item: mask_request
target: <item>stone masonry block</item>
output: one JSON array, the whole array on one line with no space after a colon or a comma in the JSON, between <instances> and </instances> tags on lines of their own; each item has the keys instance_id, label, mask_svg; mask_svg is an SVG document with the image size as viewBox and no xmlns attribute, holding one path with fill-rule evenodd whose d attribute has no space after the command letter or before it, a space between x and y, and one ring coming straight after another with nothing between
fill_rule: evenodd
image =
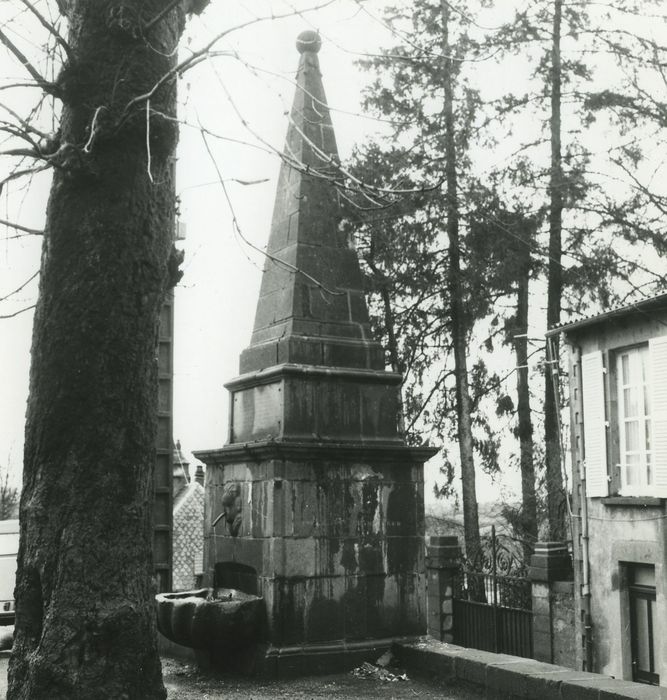
<instances>
[{"instance_id":1,"label":"stone masonry block","mask_svg":"<svg viewBox=\"0 0 667 700\"><path fill-rule=\"evenodd\" d=\"M611 678L591 673L589 677L580 678L576 678L572 680L563 680L561 684L561 700L599 700L601 688L609 687L610 681L612 688L616 682Z\"/></svg>"},{"instance_id":2,"label":"stone masonry block","mask_svg":"<svg viewBox=\"0 0 667 700\"><path fill-rule=\"evenodd\" d=\"M429 610L439 611L442 598L438 595L433 593L429 586L427 594L427 605Z\"/></svg>"},{"instance_id":3,"label":"stone masonry block","mask_svg":"<svg viewBox=\"0 0 667 700\"><path fill-rule=\"evenodd\" d=\"M291 534L297 537L307 537L312 536L315 532L317 517L317 500L316 495L317 485L311 482L291 482L291 499L286 502L286 510L291 510L292 530Z\"/></svg>"},{"instance_id":4,"label":"stone masonry block","mask_svg":"<svg viewBox=\"0 0 667 700\"><path fill-rule=\"evenodd\" d=\"M607 687L605 686L600 688L599 700L663 700L667 699L667 688L652 686L626 681L615 681Z\"/></svg>"},{"instance_id":5,"label":"stone masonry block","mask_svg":"<svg viewBox=\"0 0 667 700\"><path fill-rule=\"evenodd\" d=\"M489 665L500 660L503 655L497 655L490 652L469 649L465 655L457 656L455 660L455 669L456 677L462 680L478 685L487 686L487 669Z\"/></svg>"},{"instance_id":6,"label":"stone masonry block","mask_svg":"<svg viewBox=\"0 0 667 700\"><path fill-rule=\"evenodd\" d=\"M251 481L253 477L252 472L248 464L244 463L239 464L231 464L225 465L224 472L224 483L232 482L237 481L235 482Z\"/></svg>"},{"instance_id":7,"label":"stone masonry block","mask_svg":"<svg viewBox=\"0 0 667 700\"><path fill-rule=\"evenodd\" d=\"M429 607L427 615L427 630L429 634L437 639L440 639L441 631L441 617L438 611L430 608Z\"/></svg>"},{"instance_id":8,"label":"stone masonry block","mask_svg":"<svg viewBox=\"0 0 667 700\"><path fill-rule=\"evenodd\" d=\"M322 343L314 339L300 339L293 337L290 337L279 340L277 344L277 364L287 363L308 364L316 365L323 364L323 350Z\"/></svg>"},{"instance_id":9,"label":"stone masonry block","mask_svg":"<svg viewBox=\"0 0 667 700\"><path fill-rule=\"evenodd\" d=\"M574 597L574 582L570 581L556 581L552 583L552 589L553 593L565 596Z\"/></svg>"},{"instance_id":10,"label":"stone masonry block","mask_svg":"<svg viewBox=\"0 0 667 700\"><path fill-rule=\"evenodd\" d=\"M364 340L341 342L328 341L322 344L322 364L335 367L347 367L369 369L380 369L385 365L381 347L377 347Z\"/></svg>"},{"instance_id":11,"label":"stone masonry block","mask_svg":"<svg viewBox=\"0 0 667 700\"><path fill-rule=\"evenodd\" d=\"M430 638L413 644L394 644L393 651L403 665L408 667L415 672L448 680L454 678L455 674L454 669L455 660L453 656L448 656L441 653L440 649L443 645L439 642Z\"/></svg>"},{"instance_id":12,"label":"stone masonry block","mask_svg":"<svg viewBox=\"0 0 667 700\"><path fill-rule=\"evenodd\" d=\"M534 599L550 599L550 592L549 585L545 583L533 581L531 588L531 594Z\"/></svg>"},{"instance_id":13,"label":"stone masonry block","mask_svg":"<svg viewBox=\"0 0 667 700\"><path fill-rule=\"evenodd\" d=\"M534 614L542 616L550 616L551 607L550 602L548 598L539 598L533 597L532 601L533 605L532 607Z\"/></svg>"},{"instance_id":14,"label":"stone masonry block","mask_svg":"<svg viewBox=\"0 0 667 700\"><path fill-rule=\"evenodd\" d=\"M533 628L533 645L535 658L542 660L551 660L552 643L550 630L546 631L537 631Z\"/></svg>"},{"instance_id":15,"label":"stone masonry block","mask_svg":"<svg viewBox=\"0 0 667 700\"><path fill-rule=\"evenodd\" d=\"M457 536L451 536L433 535L428 538L428 547L452 547L459 548L459 542Z\"/></svg>"},{"instance_id":16,"label":"stone masonry block","mask_svg":"<svg viewBox=\"0 0 667 700\"><path fill-rule=\"evenodd\" d=\"M561 700L560 688L561 684L564 679L570 679L574 676L571 671L555 666L549 664L545 664L547 670L543 672L528 675L525 680L525 690L527 698L539 698L539 700Z\"/></svg>"},{"instance_id":17,"label":"stone masonry block","mask_svg":"<svg viewBox=\"0 0 667 700\"><path fill-rule=\"evenodd\" d=\"M312 577L322 573L318 570L317 541L313 538L301 538L297 539L285 538L271 538L269 552L270 562L267 562L271 570L278 576L287 578L298 577Z\"/></svg>"},{"instance_id":18,"label":"stone masonry block","mask_svg":"<svg viewBox=\"0 0 667 700\"><path fill-rule=\"evenodd\" d=\"M546 615L534 614L533 619L533 629L534 633L542 633L546 634L551 635L551 629L550 618Z\"/></svg>"},{"instance_id":19,"label":"stone masonry block","mask_svg":"<svg viewBox=\"0 0 667 700\"><path fill-rule=\"evenodd\" d=\"M522 660L517 657L510 662L489 664L486 677L487 685L500 692L502 697L523 698L527 700L531 698L527 691L526 682L529 675L536 673L547 671L551 668L548 664L530 660Z\"/></svg>"},{"instance_id":20,"label":"stone masonry block","mask_svg":"<svg viewBox=\"0 0 667 700\"><path fill-rule=\"evenodd\" d=\"M475 684L488 699L501 700L667 700L667 689L618 680L602 675L572 670L546 663L506 655L467 649L438 641L432 638L422 638L418 642L396 643L393 648L394 653L408 671L440 675Z\"/></svg>"}]
</instances>

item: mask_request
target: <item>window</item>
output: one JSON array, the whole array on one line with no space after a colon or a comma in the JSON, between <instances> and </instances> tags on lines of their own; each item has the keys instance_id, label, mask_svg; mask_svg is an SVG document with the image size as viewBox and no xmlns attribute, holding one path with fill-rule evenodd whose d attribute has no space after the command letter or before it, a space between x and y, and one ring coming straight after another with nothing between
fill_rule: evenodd
<instances>
[{"instance_id":1,"label":"window","mask_svg":"<svg viewBox=\"0 0 667 700\"><path fill-rule=\"evenodd\" d=\"M629 581L628 590L629 594L632 671L633 680L654 685L659 685L659 676L656 672L655 661L655 609L656 595L654 566L634 565L629 568Z\"/></svg>"},{"instance_id":2,"label":"window","mask_svg":"<svg viewBox=\"0 0 667 700\"><path fill-rule=\"evenodd\" d=\"M581 355L581 402L573 401L575 408L580 405L582 418L582 444L576 448L583 459L587 496L592 498L612 495L667 498L667 335L649 338L645 344L598 350Z\"/></svg>"},{"instance_id":3,"label":"window","mask_svg":"<svg viewBox=\"0 0 667 700\"><path fill-rule=\"evenodd\" d=\"M620 449L620 469L622 493L629 495L648 492L648 488L654 484L652 467L651 448L651 408L648 363L648 345L621 350L617 353L616 360L617 393L618 401L618 420L617 425Z\"/></svg>"}]
</instances>

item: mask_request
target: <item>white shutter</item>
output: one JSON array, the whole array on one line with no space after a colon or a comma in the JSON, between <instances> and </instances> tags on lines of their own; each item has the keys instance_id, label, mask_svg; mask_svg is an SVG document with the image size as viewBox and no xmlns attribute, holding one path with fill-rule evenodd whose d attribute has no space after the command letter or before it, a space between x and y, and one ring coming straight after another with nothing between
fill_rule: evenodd
<instances>
[{"instance_id":1,"label":"white shutter","mask_svg":"<svg viewBox=\"0 0 667 700\"><path fill-rule=\"evenodd\" d=\"M662 336L649 340L649 376L651 403L652 457L654 469L654 480L655 490L651 495L662 497L667 497L667 336Z\"/></svg>"},{"instance_id":2,"label":"white shutter","mask_svg":"<svg viewBox=\"0 0 667 700\"><path fill-rule=\"evenodd\" d=\"M584 431L584 456L586 471L586 492L588 497L599 497L608 495L608 477L606 443L604 388L604 376L602 355L600 351L584 354L581 359L582 377L582 392Z\"/></svg>"}]
</instances>

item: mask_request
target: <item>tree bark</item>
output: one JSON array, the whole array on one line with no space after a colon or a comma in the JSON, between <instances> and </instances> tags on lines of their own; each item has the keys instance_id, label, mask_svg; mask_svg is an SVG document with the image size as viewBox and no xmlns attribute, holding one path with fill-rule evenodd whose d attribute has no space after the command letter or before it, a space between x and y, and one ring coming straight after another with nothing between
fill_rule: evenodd
<instances>
[{"instance_id":1,"label":"tree bark","mask_svg":"<svg viewBox=\"0 0 667 700\"><path fill-rule=\"evenodd\" d=\"M560 321L562 286L562 221L564 181L562 167L561 142L561 40L562 0L554 0L554 12L552 30L551 69L551 112L550 121L551 159L549 189L549 251L547 305L547 327L551 328ZM558 364L545 364L545 443L548 520L550 540L562 540L566 537L565 520L565 498L561 468L559 433L560 408L556 404L552 381L552 371ZM554 342L554 360L558 359L558 341L555 337Z\"/></svg>"},{"instance_id":2,"label":"tree bark","mask_svg":"<svg viewBox=\"0 0 667 700\"><path fill-rule=\"evenodd\" d=\"M519 275L517 282L517 307L515 321L515 335L514 342L517 367L517 406L518 428L517 432L520 448L520 466L522 493L522 512L521 516L522 536L524 540L524 558L527 562L538 535L535 478L533 431L530 402L530 394L528 370L528 338L529 288L531 264L530 234L527 230L525 245L519 245L517 252L521 257L518 267Z\"/></svg>"},{"instance_id":3,"label":"tree bark","mask_svg":"<svg viewBox=\"0 0 667 700\"><path fill-rule=\"evenodd\" d=\"M145 36L141 26L168 6L167 0L71 0L60 5L69 15L72 58L57 80L63 104L60 138L61 157L51 187L43 245L39 298L35 315L26 433L17 579L15 640L9 668L9 700L121 698L148 700L165 697L157 648L152 573L152 479L155 455L157 370L156 355L158 315L168 287L175 284L173 155L178 133L171 121L153 115L148 126L145 100L127 109L130 100L149 91L173 65L174 50L184 27L183 9L170 10ZM170 80L151 97L150 109L174 118L176 85Z\"/></svg>"},{"instance_id":4,"label":"tree bark","mask_svg":"<svg viewBox=\"0 0 667 700\"><path fill-rule=\"evenodd\" d=\"M389 285L386 274L376 264L374 258L373 243L371 243L371 251L365 259L376 280L382 301L383 315L384 323L387 336L387 348L392 369L395 372L404 372L404 367L399 355L398 344L395 331L395 316L391 301L391 296L389 290Z\"/></svg>"},{"instance_id":5,"label":"tree bark","mask_svg":"<svg viewBox=\"0 0 667 700\"><path fill-rule=\"evenodd\" d=\"M476 491L471 412L467 366L467 332L463 304L461 277L459 229L459 213L457 193L457 185L455 131L453 107L453 78L448 28L449 16L449 5L446 0L441 0L443 69L445 141L445 162L447 226L449 265L448 288L450 300L450 319L454 354L458 437L461 468L465 547L467 556L474 556L481 548Z\"/></svg>"}]
</instances>

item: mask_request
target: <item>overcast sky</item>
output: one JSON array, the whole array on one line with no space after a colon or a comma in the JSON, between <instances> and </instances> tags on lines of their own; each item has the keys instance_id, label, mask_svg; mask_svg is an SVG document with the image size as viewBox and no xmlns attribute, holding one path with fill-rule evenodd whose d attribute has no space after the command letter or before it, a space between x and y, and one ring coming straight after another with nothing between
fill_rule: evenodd
<instances>
[{"instance_id":1,"label":"overcast sky","mask_svg":"<svg viewBox=\"0 0 667 700\"><path fill-rule=\"evenodd\" d=\"M180 117L191 126L182 126L177 168L181 218L186 230L184 276L176 290L174 439L180 439L186 451L221 447L227 440L227 393L222 384L237 375L239 353L249 343L263 260L234 234L230 212L200 133L199 124L223 137L253 144L245 145L211 137L209 143L223 177L228 182L236 216L245 237L261 249L267 243L279 164L279 159L262 142L282 151L298 59L294 38L304 29L318 28L324 40L319 59L341 156L348 157L354 144L365 141L381 125L360 114L361 91L367 77L355 65L356 58L396 42L380 19L385 0L337 0L325 8L284 19L256 23L230 35L216 47L221 55L202 63L180 79ZM22 461L23 427L27 390L32 312L24 312L13 318L0 319L0 467L9 464L17 475ZM205 44L210 37L257 16L277 15L314 6L318 0L280 0L212 1L201 17L192 18L182 44L182 55ZM15 232L0 229L0 299L38 271L41 241L38 237L8 238ZM5 190L0 201L0 218L39 229L43 226L49 175L35 177L29 190L18 184ZM19 293L0 303L0 315L11 314L35 302L37 286L35 279ZM36 34L21 18L6 25L13 2L2 2L0 19L28 49ZM516 81L521 68L503 73L486 64L484 76L501 94L506 81ZM5 82L21 77L21 67L4 51L0 51L0 81ZM485 482L480 486L480 501L494 497L496 488ZM34 94L24 96L25 105L13 104L17 112L34 101ZM237 181L262 181L252 185L240 185ZM428 471L432 478L438 470L433 467Z\"/></svg>"},{"instance_id":2,"label":"overcast sky","mask_svg":"<svg viewBox=\"0 0 667 700\"><path fill-rule=\"evenodd\" d=\"M181 117L194 127L182 126L177 173L181 215L186 230L184 276L176 290L174 439L180 439L186 451L219 447L227 441L227 393L222 384L238 374L238 355L249 342L263 263L262 257L234 236L230 212L197 124L225 137L261 145L257 137L281 151L287 127L287 111L291 105L298 58L294 39L304 29L317 28L323 37L320 62L341 156L348 157L355 142L362 142L379 124L360 115L361 92L365 77L354 64L357 58L391 42L391 37L378 18L384 0L366 1L364 11L352 0L338 0L326 8L283 19L258 23L230 35L218 48L236 51L242 60L228 55L203 63L180 80ZM210 138L209 143L232 195L234 210L244 235L261 249L267 242L280 159L263 149ZM32 311L0 320L0 466L10 466L15 477L19 475L22 459L24 415L27 395ZM251 16L277 15L314 6L316 2L221 2L213 1L202 16L191 21L183 41L183 56L189 48L196 49L221 30L247 21ZM0 298L18 286L38 270L41 242L36 236L10 240L13 230L0 232ZM50 177L37 176L29 189L9 188L0 201L0 218L42 229ZM37 280L0 305L0 315L10 314L36 302ZM21 76L21 70L5 51L0 51L0 78L4 82ZM27 38L28 26L14 21L12 29ZM243 186L234 180L265 182Z\"/></svg>"}]
</instances>

